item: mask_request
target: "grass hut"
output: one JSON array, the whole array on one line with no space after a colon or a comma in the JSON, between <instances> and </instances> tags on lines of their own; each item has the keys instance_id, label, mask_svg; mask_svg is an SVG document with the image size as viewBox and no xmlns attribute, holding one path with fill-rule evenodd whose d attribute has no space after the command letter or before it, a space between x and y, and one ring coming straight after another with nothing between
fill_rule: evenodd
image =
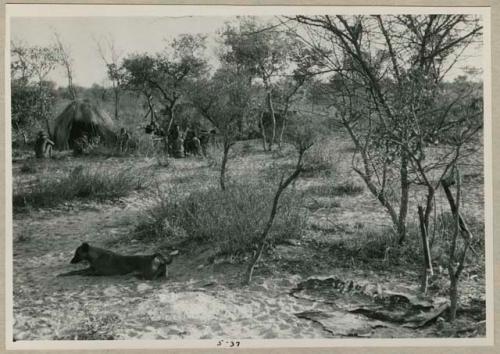
<instances>
[{"instance_id":1,"label":"grass hut","mask_svg":"<svg viewBox=\"0 0 500 354\"><path fill-rule=\"evenodd\" d=\"M117 139L116 133L114 131L114 123L110 116L104 111L99 109L86 100L82 101L75 101L69 104L64 110L56 119L54 126L54 132L53 136L56 148L60 150L72 149L75 145L76 140L84 136L88 138L100 137L100 141L106 144L114 144Z\"/></svg>"}]
</instances>

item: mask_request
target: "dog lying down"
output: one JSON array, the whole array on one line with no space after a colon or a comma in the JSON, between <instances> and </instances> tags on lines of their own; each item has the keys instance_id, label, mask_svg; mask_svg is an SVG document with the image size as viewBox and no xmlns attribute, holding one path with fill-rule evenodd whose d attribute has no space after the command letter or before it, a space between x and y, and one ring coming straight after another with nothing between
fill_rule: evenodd
<instances>
[{"instance_id":1,"label":"dog lying down","mask_svg":"<svg viewBox=\"0 0 500 354\"><path fill-rule=\"evenodd\" d=\"M83 275L88 276L117 275L122 275L134 273L145 279L152 280L161 277L166 277L166 266L171 263L172 259L171 257L167 259L159 253L151 255L136 255L130 256L117 254L107 250L91 246L87 243L82 243L76 250L74 256L70 262L72 264L80 263L82 261L89 261L90 267L85 269L77 270L61 274L59 276Z\"/></svg>"}]
</instances>

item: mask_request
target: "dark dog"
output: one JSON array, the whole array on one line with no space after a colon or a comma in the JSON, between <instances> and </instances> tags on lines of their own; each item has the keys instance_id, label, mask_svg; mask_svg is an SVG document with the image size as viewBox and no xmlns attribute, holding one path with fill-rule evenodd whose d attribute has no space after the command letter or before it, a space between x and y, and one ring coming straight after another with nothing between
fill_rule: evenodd
<instances>
[{"instance_id":1,"label":"dark dog","mask_svg":"<svg viewBox=\"0 0 500 354\"><path fill-rule=\"evenodd\" d=\"M111 275L122 275L131 273L135 273L144 278L149 280L156 279L160 277L166 277L166 266L171 263L172 258L167 259L159 253L151 255L140 255L128 256L117 254L113 252L99 248L90 246L88 243L84 243L76 249L73 259L69 263L74 264L84 261L90 262L90 267L85 269L68 272L59 276L82 275L90 276Z\"/></svg>"}]
</instances>

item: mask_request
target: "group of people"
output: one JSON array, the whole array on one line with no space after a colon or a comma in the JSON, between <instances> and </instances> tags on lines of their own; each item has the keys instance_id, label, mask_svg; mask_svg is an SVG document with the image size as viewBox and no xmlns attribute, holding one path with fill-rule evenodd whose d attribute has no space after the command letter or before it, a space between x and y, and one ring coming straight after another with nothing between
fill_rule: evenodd
<instances>
[{"instance_id":1,"label":"group of people","mask_svg":"<svg viewBox=\"0 0 500 354\"><path fill-rule=\"evenodd\" d=\"M177 124L173 124L167 136L157 123L151 123L145 127L145 132L154 136L166 138L167 147L169 154L176 158L181 158L187 155L196 156L204 156L206 153L206 147L210 140L211 136L215 135L215 130L207 131L201 130L197 133L196 129L188 128L186 131L182 132ZM36 158L47 158L52 156L52 149L55 145L47 133L43 131L39 131L34 146ZM121 152L126 152L130 149L132 137L129 131L125 128L121 128L120 132L117 136L117 144Z\"/></svg>"},{"instance_id":2,"label":"group of people","mask_svg":"<svg viewBox=\"0 0 500 354\"><path fill-rule=\"evenodd\" d=\"M167 150L174 158L181 158L187 155L197 156L201 156L205 155L206 146L209 140L209 134L215 134L214 130L210 132L202 131L197 133L195 129L189 128L186 131L182 132L177 124L173 124L169 130L168 137L165 132L155 121L145 127L145 131L147 134L151 134L155 136L167 138Z\"/></svg>"},{"instance_id":3,"label":"group of people","mask_svg":"<svg viewBox=\"0 0 500 354\"><path fill-rule=\"evenodd\" d=\"M168 139L169 145L169 151L173 156L177 158L181 158L187 155L201 156L203 155L203 151L200 139L197 136L193 129L189 129L182 133L181 132L178 125L174 124L170 130Z\"/></svg>"}]
</instances>

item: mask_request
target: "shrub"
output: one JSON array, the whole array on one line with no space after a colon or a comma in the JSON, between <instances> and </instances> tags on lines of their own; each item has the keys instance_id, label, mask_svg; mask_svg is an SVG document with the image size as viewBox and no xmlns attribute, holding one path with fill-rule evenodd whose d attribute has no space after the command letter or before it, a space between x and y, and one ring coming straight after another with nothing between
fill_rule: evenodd
<instances>
[{"instance_id":1,"label":"shrub","mask_svg":"<svg viewBox=\"0 0 500 354\"><path fill-rule=\"evenodd\" d=\"M36 168L33 163L27 162L26 162L21 166L20 171L21 173L28 174L32 174L36 172Z\"/></svg>"},{"instance_id":2,"label":"shrub","mask_svg":"<svg viewBox=\"0 0 500 354\"><path fill-rule=\"evenodd\" d=\"M142 133L137 135L137 137L134 136L130 139L134 142L134 147L133 151L136 155L149 157L158 156L165 156L164 144L164 140L160 137L153 136L150 134L144 134Z\"/></svg>"},{"instance_id":3,"label":"shrub","mask_svg":"<svg viewBox=\"0 0 500 354\"><path fill-rule=\"evenodd\" d=\"M450 212L444 212L438 215L436 225L436 235L434 239L431 239L432 242L431 251L434 263L438 264L442 266L446 266L448 259L451 239L455 229L455 220L453 216ZM478 220L475 216L465 213L462 216L473 236L470 245L473 250L468 252L469 257L474 257L476 264L483 268L484 262L485 244L484 221Z\"/></svg>"},{"instance_id":4,"label":"shrub","mask_svg":"<svg viewBox=\"0 0 500 354\"><path fill-rule=\"evenodd\" d=\"M135 169L128 168L117 171L108 170L99 168L92 171L79 165L68 174L62 178L50 178L44 179L39 177L34 183L25 189L14 195L13 200L14 211L19 212L26 208L35 208L52 207L64 202L79 199L103 201L122 197L134 190L138 190L146 187L149 179L146 174Z\"/></svg>"},{"instance_id":5,"label":"shrub","mask_svg":"<svg viewBox=\"0 0 500 354\"><path fill-rule=\"evenodd\" d=\"M122 148L119 141L113 144L102 144L99 139L94 139L89 142L84 138L77 144L74 151L75 155L85 155L109 157L121 157L133 155L140 155L143 151L139 151L139 148L146 148L146 152L142 155L147 156L153 155L150 153L148 154L147 148L138 144L143 142L142 141L132 136L128 141ZM151 146L147 147L151 149ZM148 144L151 145L151 142Z\"/></svg>"},{"instance_id":6,"label":"shrub","mask_svg":"<svg viewBox=\"0 0 500 354\"><path fill-rule=\"evenodd\" d=\"M345 182L341 184L337 185L333 187L334 193L334 195L340 196L342 195L353 196L358 195L362 193L364 189L364 187L353 182L349 181L350 182Z\"/></svg>"},{"instance_id":7,"label":"shrub","mask_svg":"<svg viewBox=\"0 0 500 354\"><path fill-rule=\"evenodd\" d=\"M75 155L82 155L82 154L86 155L91 154L92 151L96 149L100 146L101 142L100 136L88 137L84 135L75 140L74 142L73 151Z\"/></svg>"},{"instance_id":8,"label":"shrub","mask_svg":"<svg viewBox=\"0 0 500 354\"><path fill-rule=\"evenodd\" d=\"M146 219L137 228L138 238L144 237L165 238L175 241L179 239L199 242L212 245L219 254L240 254L254 249L257 241L268 219L275 190L274 186L239 185L228 185L224 192L217 187L211 187L205 190L196 190L186 197L169 193L162 198L156 207L150 210ZM280 203L280 207L271 231L271 236L272 243L278 243L291 238L299 238L305 226L305 217L304 210L300 208L300 197L287 192Z\"/></svg>"},{"instance_id":9,"label":"shrub","mask_svg":"<svg viewBox=\"0 0 500 354\"><path fill-rule=\"evenodd\" d=\"M394 247L394 239L393 237L394 233L392 229L388 227L380 228L376 229L371 227L364 227L362 228L358 226L358 229L362 230L359 237L354 240L351 245L351 250L358 253L357 256L362 260L390 260L388 252Z\"/></svg>"},{"instance_id":10,"label":"shrub","mask_svg":"<svg viewBox=\"0 0 500 354\"><path fill-rule=\"evenodd\" d=\"M306 153L305 157L304 166L304 170L301 175L303 177L313 177L319 175L335 176L336 172L335 163L335 159L337 155L330 147L324 144L316 144Z\"/></svg>"},{"instance_id":11,"label":"shrub","mask_svg":"<svg viewBox=\"0 0 500 354\"><path fill-rule=\"evenodd\" d=\"M205 156L207 160L208 166L209 167L218 170L220 169L220 167L222 159L222 147L216 144L211 143L206 146L205 152Z\"/></svg>"},{"instance_id":12,"label":"shrub","mask_svg":"<svg viewBox=\"0 0 500 354\"><path fill-rule=\"evenodd\" d=\"M363 191L363 186L356 184L352 182L346 182L338 185L328 184L313 185L309 186L305 192L308 194L316 195L326 197L336 197L345 195L350 196L360 195Z\"/></svg>"},{"instance_id":13,"label":"shrub","mask_svg":"<svg viewBox=\"0 0 500 354\"><path fill-rule=\"evenodd\" d=\"M348 241L335 244L332 249L336 256L344 261L352 260L372 266L389 269L393 266L408 265L419 270L423 267L423 248L419 225L417 222L408 222L407 227L408 238L401 246L397 244L393 229L389 227L375 229L369 225L364 227L357 237ZM436 235L431 245L431 258L434 265L446 266L450 246L449 241L454 229L454 219L448 211L437 216L436 227ZM474 236L471 244L475 252L467 253L475 259L481 269L484 264L484 223L470 215L463 215L466 222Z\"/></svg>"},{"instance_id":14,"label":"shrub","mask_svg":"<svg viewBox=\"0 0 500 354\"><path fill-rule=\"evenodd\" d=\"M339 242L332 246L331 250L336 260L344 264L352 265L352 262L374 268L391 270L393 266L397 266L408 265L420 267L422 263L422 248L420 235L413 233L419 230L408 226L409 237L403 245L397 245L395 231L390 226L375 228L369 224L362 228L358 228L360 231L356 237L348 240Z\"/></svg>"}]
</instances>

